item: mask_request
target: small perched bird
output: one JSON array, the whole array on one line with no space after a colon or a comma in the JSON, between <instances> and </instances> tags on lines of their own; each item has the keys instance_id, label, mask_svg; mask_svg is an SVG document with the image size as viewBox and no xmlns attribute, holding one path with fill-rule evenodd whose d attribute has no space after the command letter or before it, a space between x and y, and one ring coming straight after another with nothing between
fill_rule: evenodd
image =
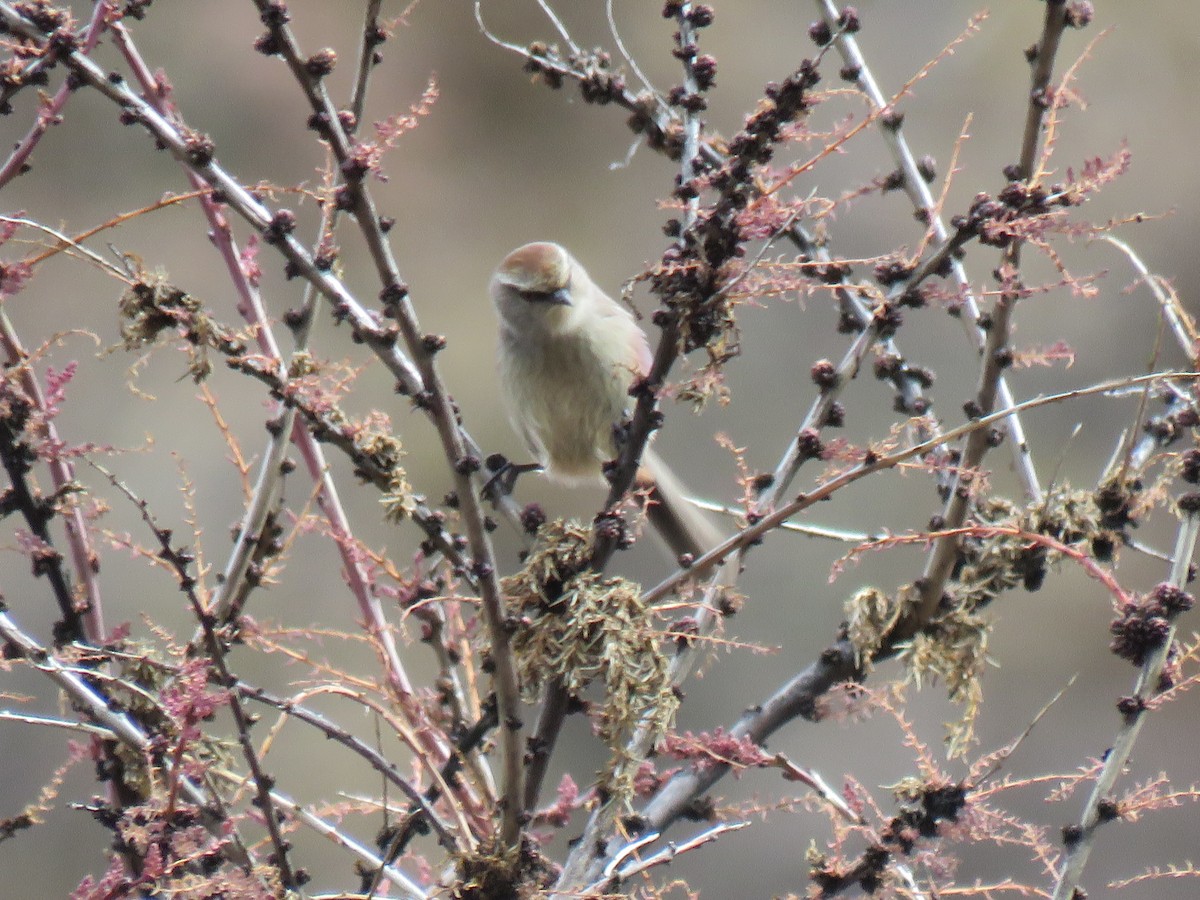
<instances>
[{"instance_id":1,"label":"small perched bird","mask_svg":"<svg viewBox=\"0 0 1200 900\"><path fill-rule=\"evenodd\" d=\"M595 285L584 268L562 247L553 243L529 243L509 253L497 269L491 283L491 295L500 319L499 372L512 422L549 478L566 483L599 482L602 462L616 457L614 431L630 403L628 391L634 379L649 370L650 352L646 338L630 311L613 301Z\"/></svg>"},{"instance_id":2,"label":"small perched bird","mask_svg":"<svg viewBox=\"0 0 1200 900\"><path fill-rule=\"evenodd\" d=\"M502 261L491 279L490 294L500 320L499 368L502 391L515 429L526 442L541 468L554 480L567 483L602 483L602 463L617 456L616 434L630 404L629 387L650 369L651 357L647 339L631 312L601 291L580 263L557 243L536 242L514 249ZM674 553L699 555L720 541L720 534L686 498L682 486L658 456L647 449L639 479L653 490L650 519Z\"/></svg>"}]
</instances>

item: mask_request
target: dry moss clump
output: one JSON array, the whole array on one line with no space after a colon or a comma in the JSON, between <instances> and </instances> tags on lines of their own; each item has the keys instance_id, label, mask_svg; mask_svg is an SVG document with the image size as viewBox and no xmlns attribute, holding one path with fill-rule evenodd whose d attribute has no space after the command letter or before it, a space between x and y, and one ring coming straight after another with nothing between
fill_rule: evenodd
<instances>
[{"instance_id":1,"label":"dry moss clump","mask_svg":"<svg viewBox=\"0 0 1200 900\"><path fill-rule=\"evenodd\" d=\"M988 660L988 644L992 623L984 609L1000 594L1021 586L1030 591L1040 589L1049 570L1063 560L1065 547L1107 562L1125 538L1122 528L1133 519L1114 522L1095 495L1062 487L1025 509L1003 498L987 498L976 506L971 524L977 531L961 538L958 558L943 601L935 615L909 638L892 645L906 670L906 680L919 685L925 681L945 681L950 698L964 708L961 720L949 724L948 745L953 756L962 753L974 739L973 727L982 702L981 678ZM915 611L920 593L915 584L904 585L892 595L871 586L858 591L847 603L846 635L854 648L858 664L868 671L877 652L892 641L896 626ZM1050 537L1054 543L1038 542L1034 536Z\"/></svg>"},{"instance_id":2,"label":"dry moss clump","mask_svg":"<svg viewBox=\"0 0 1200 900\"><path fill-rule=\"evenodd\" d=\"M624 745L638 728L649 728L654 741L671 727L678 702L670 680L668 660L649 608L642 602L640 586L628 580L586 570L591 555L590 530L579 523L557 521L542 527L524 570L502 582L510 610L520 622L513 641L523 692L532 701L546 683L560 682L568 693L578 697L593 681L604 686L604 698L596 712L597 731L614 753L604 777L606 789L622 796L632 795L632 775L625 763Z\"/></svg>"},{"instance_id":3,"label":"dry moss clump","mask_svg":"<svg viewBox=\"0 0 1200 900\"><path fill-rule=\"evenodd\" d=\"M458 881L451 890L450 897L454 900L529 900L546 896L545 891L552 886L555 874L553 867L526 838L518 848L501 848L494 844L483 845L473 854L461 857L457 864Z\"/></svg>"}]
</instances>

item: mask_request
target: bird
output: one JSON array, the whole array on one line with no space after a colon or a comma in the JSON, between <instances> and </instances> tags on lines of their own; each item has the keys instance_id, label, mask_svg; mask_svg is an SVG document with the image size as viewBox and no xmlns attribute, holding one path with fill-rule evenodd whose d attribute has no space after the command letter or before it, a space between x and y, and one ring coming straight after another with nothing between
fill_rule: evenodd
<instances>
[{"instance_id":1,"label":"bird","mask_svg":"<svg viewBox=\"0 0 1200 900\"><path fill-rule=\"evenodd\" d=\"M616 456L615 431L626 411L632 381L648 372L651 357L648 340L629 309L613 301L592 280L583 266L558 244L537 241L516 248L503 259L492 278L490 293L499 317L500 331L498 362L501 387L511 421L548 477L565 484L599 483L602 463Z\"/></svg>"},{"instance_id":2,"label":"bird","mask_svg":"<svg viewBox=\"0 0 1200 900\"><path fill-rule=\"evenodd\" d=\"M537 464L550 479L568 485L603 484L603 464L618 455L618 438L630 404L629 388L649 371L652 357L647 338L631 311L608 296L565 248L555 242L541 241L522 245L506 255L493 273L489 291L499 322L498 370L500 387L514 430L525 441ZM674 554L698 557L721 541L721 533L686 497L686 489L664 461L650 448L644 451L638 484L651 490L650 520Z\"/></svg>"}]
</instances>

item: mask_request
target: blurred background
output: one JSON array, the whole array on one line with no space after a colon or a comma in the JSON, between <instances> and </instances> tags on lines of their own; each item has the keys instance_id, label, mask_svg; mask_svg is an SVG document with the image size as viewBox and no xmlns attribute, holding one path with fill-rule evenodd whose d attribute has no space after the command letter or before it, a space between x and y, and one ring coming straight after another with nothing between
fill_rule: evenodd
<instances>
[{"instance_id":1,"label":"blurred background","mask_svg":"<svg viewBox=\"0 0 1200 900\"><path fill-rule=\"evenodd\" d=\"M425 0L408 9L372 82L367 123L407 110L435 78L438 103L384 160L387 181L373 186L380 211L397 219L391 240L425 330L448 336L440 362L470 431L485 449L523 457L498 401L493 369L494 321L484 286L506 251L535 238L563 242L610 292L654 262L667 244L661 228L676 166L634 142L619 109L585 105L572 85L554 93L522 71L521 60L482 37L467 1ZM243 499L228 447L173 350L139 357L103 351L119 342L116 282L86 264L57 256L6 307L30 349L45 345L41 366L80 363L59 422L65 440L111 447L102 460L181 535L196 521L204 563L220 570ZM1188 4L1099 2L1093 26L1066 34L1056 73L1080 59L1074 87L1087 107L1065 111L1052 166L1060 175L1129 145L1131 170L1075 214L1096 224L1145 212L1146 222L1118 229L1154 272L1167 276L1192 310L1200 257L1196 252L1198 30ZM1131 690L1135 671L1107 652L1110 600L1097 584L1066 568L1036 594L1012 593L998 601L979 737L984 752L1013 740L1074 674L1079 678L1009 762L1010 773L1069 772L1104 753L1118 724L1114 701ZM164 69L187 123L215 139L218 160L245 184L319 186L324 156L304 125L309 113L283 64L250 49L261 28L251 2L156 3L131 30L150 66ZM755 552L741 586L749 601L727 635L772 651L719 654L688 687L680 729L726 727L815 657L834 635L846 597L865 584L891 590L920 574L919 550L873 554L831 584L830 567L848 548L780 533ZM830 299L820 294L742 307L742 356L727 368L731 402L702 412L670 406L657 446L701 495L730 503L738 497L735 460L713 438L726 433L756 471L772 469L814 396L808 369L819 358L839 359L845 346ZM914 152L936 157L939 185L960 132L967 130L945 209L963 212L976 192L1003 186L1002 168L1017 157L1029 86L1022 50L1039 36L1043 3L1003 2L899 103ZM112 104L86 89L77 93L32 158L33 169L0 192L0 208L74 233L188 187L179 167L137 128L118 128ZM1182 363L1169 339L1155 362L1160 320L1153 300L1112 246L1083 239L1055 244L1072 275L1102 275L1090 300L1056 288L1021 303L1014 341L1019 350L1066 340L1078 353L1074 366L1014 370L1010 382L1018 399ZM670 870L709 897L804 894L806 847L827 837L823 813L771 811L801 794L770 771L723 781L721 795L761 810L766 820L679 860ZM738 129L768 81L784 79L814 48L806 33L816 6L777 0L716 2L716 22L700 39L720 64L708 121L726 136ZM885 94L894 93L959 34L982 8L969 0L865 1L860 44ZM792 724L770 744L837 785L852 774L891 810L886 787L915 770L894 723L882 717L849 723ZM235 324L234 296L194 206L146 214L88 244L138 256ZM105 869L108 833L62 802L43 827L0 845L0 896L66 896L86 873ZM1093 485L1136 413L1136 401L1092 398L1032 412L1024 419L1040 474L1080 486ZM352 629L353 610L330 542L314 534L299 537L279 583L254 598L251 614L267 623ZM436 500L450 487L431 427L393 394L387 374L322 317L315 352L362 367L347 409L390 412L416 489ZM1095 897L1109 880L1196 857L1195 811L1184 807L1104 829L1085 882ZM891 474L852 486L812 515L814 523L859 530L922 529L939 505L927 477ZM105 549L102 577L107 619L144 636L150 623L188 634L190 618L170 577L122 549ZM303 803L380 790L363 765L293 723L270 759L281 788ZM931 309L909 313L898 340L912 361L935 370L934 409L956 426L978 367L956 320ZM842 208L826 225L834 255L863 258L917 245L922 235L903 196L872 193ZM18 813L66 756L61 734L0 723L0 817ZM1126 786L1168 770L1179 786L1198 780L1196 701L1186 695L1147 723ZM292 0L292 23L307 52L332 46L342 61L329 83L336 98L349 92L362 3ZM664 93L679 77L661 4L615 0L613 14L628 51ZM879 135L867 129L795 187L799 194L838 198L892 169ZM261 388L218 367L209 387L248 458L261 452L266 399ZM20 624L45 640L54 615L49 595L6 534L0 589ZM352 491L348 469L334 455L358 537L404 566L417 546L413 529L382 524L374 491ZM849 441L884 440L895 418L890 391L866 374L844 394ZM1019 850L971 847L963 853L960 882L1048 881ZM534 0L484 2L489 28L513 43L559 39ZM294 839L318 890L353 885L348 856L302 831ZM561 489L531 477L518 486L519 501L538 500L553 515L592 516L602 492ZM556 7L579 45L613 47L601 0L565 0ZM1044 826L1051 841L1079 812L1082 796L1049 806L1032 790L1007 797L1013 811ZM937 748L953 711L937 685L913 696L909 712L918 736ZM149 543L135 512L94 471L78 474L113 506L102 526ZM378 294L372 269L344 224L344 280L367 303ZM300 289L264 251L264 294L275 316L299 301ZM234 661L250 679L281 689L309 670L249 655ZM39 679L21 670L3 675L0 691L39 698L22 708L54 712L59 700ZM331 638L312 653L368 677L376 671L366 647ZM623 574L653 584L670 569L649 542L616 561ZM1166 576L1165 564L1125 553L1117 575L1127 587L1144 590ZM581 722L571 722L566 755L584 776L603 760ZM0 124L0 145L18 142L35 113L27 91ZM1125 897L1196 897L1195 879L1127 887ZM842 94L817 111L817 126L865 115L862 101ZM85 802L98 789L86 764L70 773L62 799ZM989 286L996 252L970 246L965 265L978 285ZM988 457L996 490L1018 496L1005 447ZM1159 511L1138 536L1167 551L1175 520ZM433 670L428 651L415 641L404 650L417 678ZM315 204L281 193L276 202L294 208L311 235ZM1027 253L1030 282L1059 279L1043 257ZM365 735L373 728L355 709L325 709ZM497 536L505 570L517 567L515 536ZM309 488L297 475L287 487L292 508L306 504ZM831 53L822 87L843 89ZM6 261L28 251L16 241L0 249ZM108 45L97 56L118 70L122 64ZM379 823L354 823L364 841ZM820 473L804 469L797 491ZM873 684L898 673L887 664Z\"/></svg>"}]
</instances>

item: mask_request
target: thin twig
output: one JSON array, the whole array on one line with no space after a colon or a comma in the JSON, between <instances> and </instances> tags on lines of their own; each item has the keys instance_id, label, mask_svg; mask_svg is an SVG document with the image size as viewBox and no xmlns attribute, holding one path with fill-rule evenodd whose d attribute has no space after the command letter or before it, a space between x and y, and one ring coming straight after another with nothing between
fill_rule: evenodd
<instances>
[{"instance_id":1,"label":"thin twig","mask_svg":"<svg viewBox=\"0 0 1200 900\"><path fill-rule=\"evenodd\" d=\"M73 671L22 630L4 609L0 607L0 637L35 669L50 678L74 703L79 712L115 734L118 739L145 759L148 773L155 769L150 760L153 748L151 740L126 713L115 711L111 702L87 683L86 677ZM184 773L177 773L171 760L164 758L158 762L166 779L175 779L184 793L200 812L206 828L213 834L224 839L230 839L229 821L214 814L213 807L205 793ZM239 836L233 831L228 853L233 862L250 872L253 864Z\"/></svg>"},{"instance_id":2,"label":"thin twig","mask_svg":"<svg viewBox=\"0 0 1200 900\"><path fill-rule=\"evenodd\" d=\"M928 219L929 231L938 242L946 243L950 238L938 207L904 134L900 120L876 130L890 151L901 175L901 185L917 210ZM856 72L855 81L875 111L893 109L900 96L907 92L909 84L898 95L889 100L882 92L854 35L841 28L834 40L848 71ZM1032 499L1039 497L1041 490L1024 431L1019 419L1014 416L1002 425L1010 432L1009 444L1017 471L1027 494ZM963 299L963 322L968 336L977 350L982 350L986 335L978 326L980 311L973 287L961 261L951 255L950 264ZM836 29L841 12L831 0L817 0L817 8L830 29ZM1014 399L1006 380L1001 378L998 387L1000 405L1012 407ZM975 30L986 14L974 17L967 30Z\"/></svg>"},{"instance_id":3,"label":"thin twig","mask_svg":"<svg viewBox=\"0 0 1200 900\"><path fill-rule=\"evenodd\" d=\"M1161 690L1160 677L1172 651L1176 627L1172 618L1169 630L1162 644L1149 653L1141 667L1132 696L1123 708L1127 709L1120 729L1104 758L1104 763L1082 812L1075 832L1067 846L1065 859L1054 889L1053 900L1067 900L1075 896L1085 867L1092 851L1099 826L1109 819L1101 814L1101 804L1112 799L1112 790L1127 764L1148 711L1147 706ZM1179 526L1168 583L1181 592L1186 586L1197 539L1200 534L1200 512L1193 510L1186 513Z\"/></svg>"},{"instance_id":4,"label":"thin twig","mask_svg":"<svg viewBox=\"0 0 1200 900\"><path fill-rule=\"evenodd\" d=\"M458 415L436 365L435 356L439 349L421 331L414 307L365 182L366 171L359 171L355 178L348 177L342 196L349 203L384 288L382 293L387 314L394 318L415 369L414 397L431 418L437 430L446 459L453 472L460 513L473 558L471 569L478 582L483 616L489 634L501 723L500 740L503 762L501 813L501 842L512 848L519 844L523 773L522 724L518 681L511 646L511 636L505 624L505 606L497 578L493 546L485 521L479 484L472 475L479 470L482 460L471 452L470 441L458 423ZM287 23L268 16L272 33L289 68L323 125L323 132L344 174L354 170L349 167L351 144L321 79L312 75ZM263 15L269 12L269 0L252 0ZM395 336L386 339L394 348ZM372 334L380 329L372 324Z\"/></svg>"}]
</instances>

